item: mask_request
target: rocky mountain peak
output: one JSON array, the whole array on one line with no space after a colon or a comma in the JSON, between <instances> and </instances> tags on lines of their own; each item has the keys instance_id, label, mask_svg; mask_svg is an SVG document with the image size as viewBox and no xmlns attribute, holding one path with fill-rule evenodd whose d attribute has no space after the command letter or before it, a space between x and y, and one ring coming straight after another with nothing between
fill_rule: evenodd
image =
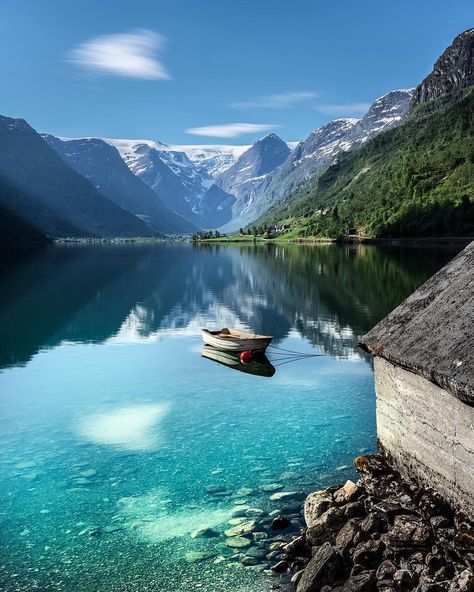
<instances>
[{"instance_id":1,"label":"rocky mountain peak","mask_svg":"<svg viewBox=\"0 0 474 592\"><path fill-rule=\"evenodd\" d=\"M462 33L455 38L453 42L443 53L436 62L432 71L415 90L412 103L413 106L441 97L452 95L474 84L474 27Z\"/></svg>"},{"instance_id":2,"label":"rocky mountain peak","mask_svg":"<svg viewBox=\"0 0 474 592\"><path fill-rule=\"evenodd\" d=\"M276 134L272 133L257 141L246 151L240 156L236 163L221 175L216 181L219 186L226 191L234 189L236 184L241 184L251 179L268 174L286 160L291 151L287 144L280 138Z\"/></svg>"},{"instance_id":3,"label":"rocky mountain peak","mask_svg":"<svg viewBox=\"0 0 474 592\"><path fill-rule=\"evenodd\" d=\"M353 127L351 131L349 141L356 144L363 143L377 134L399 124L409 111L414 89L397 89L384 94L373 102L368 111Z\"/></svg>"}]
</instances>

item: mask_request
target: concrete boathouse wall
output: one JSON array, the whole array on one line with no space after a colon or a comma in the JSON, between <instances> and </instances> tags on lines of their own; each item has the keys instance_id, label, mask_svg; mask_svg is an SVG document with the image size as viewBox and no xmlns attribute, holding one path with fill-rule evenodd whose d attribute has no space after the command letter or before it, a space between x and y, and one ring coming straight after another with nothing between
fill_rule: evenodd
<instances>
[{"instance_id":1,"label":"concrete boathouse wall","mask_svg":"<svg viewBox=\"0 0 474 592\"><path fill-rule=\"evenodd\" d=\"M374 355L378 436L381 450L390 462L402 475L437 490L447 501L474 519L474 241L465 249L362 338L360 346Z\"/></svg>"},{"instance_id":2,"label":"concrete boathouse wall","mask_svg":"<svg viewBox=\"0 0 474 592\"><path fill-rule=\"evenodd\" d=\"M455 507L472 516L474 512L474 409L423 377L395 365L377 356L374 361L377 415L377 430L380 447L392 466L404 476L411 478L425 486L434 488Z\"/></svg>"}]
</instances>

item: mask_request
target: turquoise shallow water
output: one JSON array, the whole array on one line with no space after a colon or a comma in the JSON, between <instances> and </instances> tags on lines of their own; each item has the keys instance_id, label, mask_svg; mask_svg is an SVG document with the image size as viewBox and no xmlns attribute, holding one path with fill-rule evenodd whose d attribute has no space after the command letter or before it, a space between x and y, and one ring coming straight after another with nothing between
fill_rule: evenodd
<instances>
[{"instance_id":1,"label":"turquoise shallow water","mask_svg":"<svg viewBox=\"0 0 474 592\"><path fill-rule=\"evenodd\" d=\"M185 244L144 247L52 247L39 251L5 252L0 278L0 465L2 476L0 487L1 590L132 591L266 591L280 581L265 574L269 564L259 557L254 566L244 566L241 559L266 545L252 539L250 548L234 551L224 545L229 520L242 513L260 523L256 529L263 532L273 510L298 515L298 503L310 490L354 476L351 462L356 454L376 450L375 406L371 360L356 347L357 339L454 254L453 249L378 249L374 247L249 247L194 248ZM274 335L277 346L322 356L285 363L274 350L268 354L277 371L271 378L244 374L202 357L201 326L236 326ZM210 538L192 538L191 531L211 527L217 536ZM286 499L270 499L281 492L294 492Z\"/></svg>"}]
</instances>

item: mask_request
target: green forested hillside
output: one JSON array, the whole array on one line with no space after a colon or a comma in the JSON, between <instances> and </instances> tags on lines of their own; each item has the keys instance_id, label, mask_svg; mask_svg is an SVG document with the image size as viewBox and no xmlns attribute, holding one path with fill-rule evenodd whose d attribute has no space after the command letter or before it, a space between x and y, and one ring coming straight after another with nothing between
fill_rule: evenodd
<instances>
[{"instance_id":1,"label":"green forested hillside","mask_svg":"<svg viewBox=\"0 0 474 592\"><path fill-rule=\"evenodd\" d=\"M352 228L357 234L372 237L381 237L474 235L474 89L466 95L455 103L433 102L417 107L402 125L378 136L358 150L344 154L318 178L311 179L289 195L285 200L267 212L256 224L265 224L289 221L294 233L295 227L301 236L339 237Z\"/></svg>"}]
</instances>

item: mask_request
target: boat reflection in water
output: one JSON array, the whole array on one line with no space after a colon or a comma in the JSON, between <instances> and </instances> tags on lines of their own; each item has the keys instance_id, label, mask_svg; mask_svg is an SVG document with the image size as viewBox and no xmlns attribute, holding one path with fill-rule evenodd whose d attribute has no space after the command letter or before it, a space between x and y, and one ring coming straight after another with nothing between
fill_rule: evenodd
<instances>
[{"instance_id":1,"label":"boat reflection in water","mask_svg":"<svg viewBox=\"0 0 474 592\"><path fill-rule=\"evenodd\" d=\"M221 351L209 345L204 345L202 351L202 356L206 358L235 370L258 376L271 377L275 374L276 369L270 362L268 358L263 354L255 355L251 362L245 365L241 362L239 354L235 354L228 352Z\"/></svg>"}]
</instances>

